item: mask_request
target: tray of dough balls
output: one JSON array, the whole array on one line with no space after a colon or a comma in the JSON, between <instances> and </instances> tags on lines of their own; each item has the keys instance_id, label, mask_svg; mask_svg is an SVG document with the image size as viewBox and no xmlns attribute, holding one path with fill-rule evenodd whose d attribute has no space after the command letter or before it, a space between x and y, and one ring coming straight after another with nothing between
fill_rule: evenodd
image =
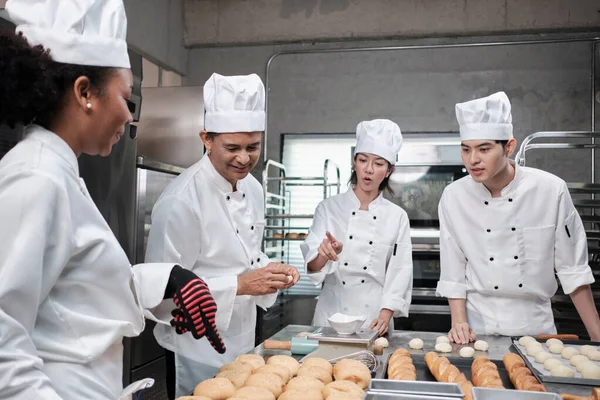
<instances>
[{"instance_id":1,"label":"tray of dough balls","mask_svg":"<svg viewBox=\"0 0 600 400\"><path fill-rule=\"evenodd\" d=\"M539 380L543 382L598 386L600 382L600 356L599 343L580 340L562 340L556 339L538 340L530 336L512 337L513 345Z\"/></svg>"},{"instance_id":2,"label":"tray of dough balls","mask_svg":"<svg viewBox=\"0 0 600 400\"><path fill-rule=\"evenodd\" d=\"M368 367L359 360L351 359L338 360L334 365L324 358L307 358L301 363L292 357L285 355L273 355L264 357L253 354L246 354L237 357L235 361L222 366L215 378L209 379L198 384L193 392L193 396L183 397L177 400L363 400L371 379L371 373Z\"/></svg>"}]
</instances>

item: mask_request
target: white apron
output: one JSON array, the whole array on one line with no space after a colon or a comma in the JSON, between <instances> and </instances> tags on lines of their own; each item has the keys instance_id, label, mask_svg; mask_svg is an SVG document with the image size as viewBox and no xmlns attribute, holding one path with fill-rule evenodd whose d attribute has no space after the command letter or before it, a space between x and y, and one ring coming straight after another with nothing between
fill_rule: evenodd
<instances>
[{"instance_id":1,"label":"white apron","mask_svg":"<svg viewBox=\"0 0 600 400\"><path fill-rule=\"evenodd\" d=\"M264 201L262 188L256 179L250 175L237 183L237 191L232 192L232 186L214 168L209 158L205 156L198 162L172 181L158 200L153 210L151 227L146 254L146 261L171 260L191 270L206 281L217 304L216 324L226 347L226 354L220 355L214 350L206 338L195 340L190 333L178 336L172 327L156 325L155 335L159 344L175 353L177 386L176 395L180 396L191 393L198 383L213 376L220 366L251 350L255 344L256 306L267 308L275 302L278 293L265 296L236 296L238 275L253 269L267 265L271 261L261 251L262 238L264 229Z\"/></svg>"},{"instance_id":2,"label":"white apron","mask_svg":"<svg viewBox=\"0 0 600 400\"><path fill-rule=\"evenodd\" d=\"M320 203L317 208L309 234L305 242L301 245L307 273L315 285L324 282L316 308L313 322L314 326L329 326L327 318L338 312L350 315L358 315L366 317L364 327L368 328L372 321L378 317L382 307L393 311L395 317L408 316L412 292L412 276L413 272L409 220L404 210L380 196L371 203L368 210L360 210L360 202L351 187L346 193L330 197ZM310 273L306 265L317 257L318 248L328 231L345 246L337 262L328 262L322 270L316 273ZM390 330L393 330L393 318L390 322Z\"/></svg>"},{"instance_id":3,"label":"white apron","mask_svg":"<svg viewBox=\"0 0 600 400\"><path fill-rule=\"evenodd\" d=\"M550 300L557 290L556 272L567 295L579 287L595 282L588 264L587 242L581 220L573 204L565 182L553 175L537 169L517 166L514 180L502 190L501 197L493 198L483 184L477 183L469 176L454 182L445 189L439 206L441 259L441 274L437 289L438 295L450 298L466 298L467 320L476 333L491 335L531 335L556 333Z\"/></svg>"}]
</instances>

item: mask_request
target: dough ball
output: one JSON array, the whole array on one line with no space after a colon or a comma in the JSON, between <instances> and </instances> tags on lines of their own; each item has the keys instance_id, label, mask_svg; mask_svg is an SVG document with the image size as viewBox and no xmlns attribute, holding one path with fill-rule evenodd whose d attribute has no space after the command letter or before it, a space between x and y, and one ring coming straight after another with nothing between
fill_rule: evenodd
<instances>
[{"instance_id":1,"label":"dough ball","mask_svg":"<svg viewBox=\"0 0 600 400\"><path fill-rule=\"evenodd\" d=\"M282 365L286 367L291 372L292 376L296 376L297 373L300 368L300 364L297 360L292 357L285 355L275 355L268 358L267 364Z\"/></svg>"},{"instance_id":2,"label":"dough ball","mask_svg":"<svg viewBox=\"0 0 600 400\"><path fill-rule=\"evenodd\" d=\"M554 338L551 338L546 341L546 345L549 347L553 344L555 344L564 345L563 342L558 339Z\"/></svg>"},{"instance_id":3,"label":"dough ball","mask_svg":"<svg viewBox=\"0 0 600 400\"><path fill-rule=\"evenodd\" d=\"M554 354L561 354L564 348L564 346L560 344L553 344L549 346L549 348L550 352Z\"/></svg>"},{"instance_id":4,"label":"dough ball","mask_svg":"<svg viewBox=\"0 0 600 400\"><path fill-rule=\"evenodd\" d=\"M521 346L526 346L527 344L528 343L533 342L537 342L533 337L529 336L522 336L518 341Z\"/></svg>"},{"instance_id":5,"label":"dough ball","mask_svg":"<svg viewBox=\"0 0 600 400\"><path fill-rule=\"evenodd\" d=\"M543 351L538 353L535 355L535 361L541 364L542 364L549 359L554 358L554 356L547 352Z\"/></svg>"},{"instance_id":6,"label":"dough ball","mask_svg":"<svg viewBox=\"0 0 600 400\"><path fill-rule=\"evenodd\" d=\"M292 378L292 374L288 368L282 365L274 364L268 364L262 367L261 367L254 372L257 373L271 373L277 375L286 383Z\"/></svg>"},{"instance_id":7,"label":"dough ball","mask_svg":"<svg viewBox=\"0 0 600 400\"><path fill-rule=\"evenodd\" d=\"M474 349L480 351L486 351L489 349L489 345L486 341L482 340L477 340L474 344Z\"/></svg>"},{"instance_id":8,"label":"dough ball","mask_svg":"<svg viewBox=\"0 0 600 400\"><path fill-rule=\"evenodd\" d=\"M266 389L270 391L276 398L282 394L285 387L284 381L277 375L273 374L268 374L258 373L250 376L245 383L244 387L245 386L261 387Z\"/></svg>"},{"instance_id":9,"label":"dough ball","mask_svg":"<svg viewBox=\"0 0 600 400\"><path fill-rule=\"evenodd\" d=\"M214 400L225 400L235 395L236 389L232 382L225 378L212 378L204 381L197 385L194 390L194 395L200 395L208 397Z\"/></svg>"},{"instance_id":10,"label":"dough ball","mask_svg":"<svg viewBox=\"0 0 600 400\"><path fill-rule=\"evenodd\" d=\"M217 378L225 378L231 381L237 389L243 387L246 381L250 377L250 372L238 370L228 370L221 372L216 375Z\"/></svg>"},{"instance_id":11,"label":"dough ball","mask_svg":"<svg viewBox=\"0 0 600 400\"><path fill-rule=\"evenodd\" d=\"M438 336L436 339L436 344L441 343L449 343L449 338L446 336Z\"/></svg>"},{"instance_id":12,"label":"dough ball","mask_svg":"<svg viewBox=\"0 0 600 400\"><path fill-rule=\"evenodd\" d=\"M357 384L349 381L343 380L338 381L326 385L322 392L324 398L327 399L332 395L336 393L349 395L356 396L362 399L364 392Z\"/></svg>"},{"instance_id":13,"label":"dough ball","mask_svg":"<svg viewBox=\"0 0 600 400\"><path fill-rule=\"evenodd\" d=\"M576 367L579 363L587 361L589 361L589 359L588 357L584 355L579 354L571 357L570 362L571 365Z\"/></svg>"},{"instance_id":14,"label":"dough ball","mask_svg":"<svg viewBox=\"0 0 600 400\"><path fill-rule=\"evenodd\" d=\"M531 346L526 349L527 355L534 357L539 353L544 351L542 347L535 346Z\"/></svg>"},{"instance_id":15,"label":"dough ball","mask_svg":"<svg viewBox=\"0 0 600 400\"><path fill-rule=\"evenodd\" d=\"M381 346L385 348L389 347L389 342L386 338L382 337L378 338L374 341L374 346Z\"/></svg>"},{"instance_id":16,"label":"dough ball","mask_svg":"<svg viewBox=\"0 0 600 400\"><path fill-rule=\"evenodd\" d=\"M293 390L284 392L277 400L323 400L323 397L320 391L313 389L309 390Z\"/></svg>"},{"instance_id":17,"label":"dough ball","mask_svg":"<svg viewBox=\"0 0 600 400\"><path fill-rule=\"evenodd\" d=\"M464 347L460 349L459 353L461 357L466 358L471 358L474 356L475 352L475 350L471 347Z\"/></svg>"},{"instance_id":18,"label":"dough ball","mask_svg":"<svg viewBox=\"0 0 600 400\"><path fill-rule=\"evenodd\" d=\"M248 364L244 364L233 362L225 364L220 368L219 372L227 371L228 370L233 370L243 372L248 372L250 375L253 371L253 367L252 366Z\"/></svg>"},{"instance_id":19,"label":"dough ball","mask_svg":"<svg viewBox=\"0 0 600 400\"><path fill-rule=\"evenodd\" d=\"M305 376L297 377L290 380L286 387L286 391L295 390L309 390L313 389L321 391L325 386L321 381L313 377Z\"/></svg>"},{"instance_id":20,"label":"dough ball","mask_svg":"<svg viewBox=\"0 0 600 400\"><path fill-rule=\"evenodd\" d=\"M572 369L564 365L559 365L554 368L549 372L551 372L551 376L562 377L574 377L575 373Z\"/></svg>"},{"instance_id":21,"label":"dough ball","mask_svg":"<svg viewBox=\"0 0 600 400\"><path fill-rule=\"evenodd\" d=\"M531 341L525 344L527 345L523 346L527 349L532 348L534 347L543 348L543 345L539 342L535 341Z\"/></svg>"},{"instance_id":22,"label":"dough ball","mask_svg":"<svg viewBox=\"0 0 600 400\"><path fill-rule=\"evenodd\" d=\"M326 385L333 381L331 373L324 369L317 366L304 366L299 369L297 376L308 376L316 378L322 382Z\"/></svg>"},{"instance_id":23,"label":"dough ball","mask_svg":"<svg viewBox=\"0 0 600 400\"><path fill-rule=\"evenodd\" d=\"M561 357L565 359L569 360L574 356L579 354L579 352L576 348L572 347L565 347L561 353Z\"/></svg>"},{"instance_id":24,"label":"dough ball","mask_svg":"<svg viewBox=\"0 0 600 400\"><path fill-rule=\"evenodd\" d=\"M435 346L435 351L443 353L448 353L452 351L452 346L448 343L437 343Z\"/></svg>"},{"instance_id":25,"label":"dough ball","mask_svg":"<svg viewBox=\"0 0 600 400\"><path fill-rule=\"evenodd\" d=\"M362 389L366 389L368 386L371 379L371 373L367 366L359 361L355 360L344 359L337 363L334 368L334 372L335 380L347 380L356 383Z\"/></svg>"},{"instance_id":26,"label":"dough ball","mask_svg":"<svg viewBox=\"0 0 600 400\"><path fill-rule=\"evenodd\" d=\"M265 364L263 357L253 354L244 354L239 356L238 356L235 361L236 363L247 364L251 366L253 370L254 371L262 366L266 365Z\"/></svg>"},{"instance_id":27,"label":"dough ball","mask_svg":"<svg viewBox=\"0 0 600 400\"><path fill-rule=\"evenodd\" d=\"M600 361L600 351L595 350L595 351L588 352L588 354L587 355L590 360L596 361Z\"/></svg>"},{"instance_id":28,"label":"dough ball","mask_svg":"<svg viewBox=\"0 0 600 400\"><path fill-rule=\"evenodd\" d=\"M411 340L410 339L409 346L412 349L418 350L423 349L424 345L424 343L422 339L419 338L415 338Z\"/></svg>"},{"instance_id":29,"label":"dough ball","mask_svg":"<svg viewBox=\"0 0 600 400\"><path fill-rule=\"evenodd\" d=\"M237 397L248 400L275 400L276 398L274 394L267 389L261 387L245 386L245 387L238 389L235 394L235 397Z\"/></svg>"},{"instance_id":30,"label":"dough ball","mask_svg":"<svg viewBox=\"0 0 600 400\"><path fill-rule=\"evenodd\" d=\"M589 361L583 361L579 363L576 367L577 371L581 373L585 367L585 366L589 364L593 365L597 365L593 362L588 360Z\"/></svg>"},{"instance_id":31,"label":"dough ball","mask_svg":"<svg viewBox=\"0 0 600 400\"><path fill-rule=\"evenodd\" d=\"M582 345L579 350L581 355L586 355L587 357L588 353L590 353L597 350L594 346L586 345Z\"/></svg>"},{"instance_id":32,"label":"dough ball","mask_svg":"<svg viewBox=\"0 0 600 400\"><path fill-rule=\"evenodd\" d=\"M583 367L582 368L581 374L583 378L590 379L600 379L600 366L597 365L593 363L585 363Z\"/></svg>"},{"instance_id":33,"label":"dough ball","mask_svg":"<svg viewBox=\"0 0 600 400\"><path fill-rule=\"evenodd\" d=\"M303 361L302 366L303 367L317 367L321 368L325 370L331 375L333 374L333 365L327 360L323 358L308 358Z\"/></svg>"},{"instance_id":34,"label":"dough ball","mask_svg":"<svg viewBox=\"0 0 600 400\"><path fill-rule=\"evenodd\" d=\"M544 368L549 371L558 366L563 365L561 361L559 359L555 358L551 358L544 362Z\"/></svg>"}]
</instances>

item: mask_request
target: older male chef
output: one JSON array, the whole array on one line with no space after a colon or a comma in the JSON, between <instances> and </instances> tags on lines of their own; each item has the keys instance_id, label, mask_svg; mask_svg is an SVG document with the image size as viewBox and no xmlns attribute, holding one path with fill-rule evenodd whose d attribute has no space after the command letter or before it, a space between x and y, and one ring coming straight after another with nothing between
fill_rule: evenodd
<instances>
[{"instance_id":1,"label":"older male chef","mask_svg":"<svg viewBox=\"0 0 600 400\"><path fill-rule=\"evenodd\" d=\"M275 302L278 289L288 288L298 281L299 274L296 268L270 261L261 251L264 223L264 200L262 186L248 173L256 164L261 151L261 138L265 125L265 93L263 83L257 75L239 76L222 76L214 73L204 86L205 130L200 133L208 154L175 179L165 190L154 207L146 257L147 261L170 260L190 269L206 281L217 304L216 323L228 351L223 355L216 354L205 342L196 341L189 335L176 335L172 327L156 326L155 335L162 346L175 353L176 377L176 396L188 395L200 381L214 376L220 366L251 350L255 344L256 305L265 309Z\"/></svg>"},{"instance_id":2,"label":"older male chef","mask_svg":"<svg viewBox=\"0 0 600 400\"><path fill-rule=\"evenodd\" d=\"M551 298L557 290L555 270L565 293L570 295L592 339L600 341L600 323L589 286L594 280L588 261L586 237L580 216L574 207L567 186L563 180L542 170L518 166L509 159L516 147L513 131L510 101L504 92L456 105L456 116L460 126L462 160L470 175L450 184L444 191L439 206L441 258L441 275L437 287L437 294L448 298L452 316L452 328L449 333L450 339L458 343L466 343L475 339L476 334L521 335L552 334L556 332L551 305Z\"/></svg>"}]
</instances>

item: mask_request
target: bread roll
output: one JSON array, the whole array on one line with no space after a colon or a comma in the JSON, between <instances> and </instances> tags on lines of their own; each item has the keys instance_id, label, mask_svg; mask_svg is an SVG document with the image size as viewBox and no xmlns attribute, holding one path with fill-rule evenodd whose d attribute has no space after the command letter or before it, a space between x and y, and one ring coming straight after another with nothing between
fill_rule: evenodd
<instances>
[{"instance_id":1,"label":"bread roll","mask_svg":"<svg viewBox=\"0 0 600 400\"><path fill-rule=\"evenodd\" d=\"M231 381L225 378L212 378L204 381L197 385L194 390L194 395L200 395L208 397L214 400L225 400L234 395L236 391L235 387Z\"/></svg>"},{"instance_id":2,"label":"bread roll","mask_svg":"<svg viewBox=\"0 0 600 400\"><path fill-rule=\"evenodd\" d=\"M452 350L452 346L448 343L440 342L442 343L438 343L435 345L435 349L437 352L446 353L450 353Z\"/></svg>"},{"instance_id":3,"label":"bread roll","mask_svg":"<svg viewBox=\"0 0 600 400\"><path fill-rule=\"evenodd\" d=\"M333 381L332 376L328 371L322 368L315 366L307 366L309 367L302 366L298 371L297 376L308 376L316 378L322 382L326 385Z\"/></svg>"},{"instance_id":4,"label":"bread roll","mask_svg":"<svg viewBox=\"0 0 600 400\"><path fill-rule=\"evenodd\" d=\"M584 367L585 369L585 365L591 364L592 365L597 365L592 361L582 361L584 362L580 362L576 367L576 370L581 373Z\"/></svg>"},{"instance_id":5,"label":"bread roll","mask_svg":"<svg viewBox=\"0 0 600 400\"><path fill-rule=\"evenodd\" d=\"M544 362L544 368L549 371L550 371L557 366L562 365L562 362L559 360L555 358L551 358Z\"/></svg>"},{"instance_id":6,"label":"bread roll","mask_svg":"<svg viewBox=\"0 0 600 400\"><path fill-rule=\"evenodd\" d=\"M536 342L537 342L533 337L529 336L522 336L518 341L520 345L525 347L527 343Z\"/></svg>"},{"instance_id":7,"label":"bread roll","mask_svg":"<svg viewBox=\"0 0 600 400\"><path fill-rule=\"evenodd\" d=\"M588 345L582 345L579 350L581 355L586 355L591 352L596 351L596 349L594 346Z\"/></svg>"},{"instance_id":8,"label":"bread roll","mask_svg":"<svg viewBox=\"0 0 600 400\"><path fill-rule=\"evenodd\" d=\"M388 372L388 379L393 380L416 380L416 369L414 366L410 353L404 349L397 349L392 355L389 360L387 374Z\"/></svg>"},{"instance_id":9,"label":"bread roll","mask_svg":"<svg viewBox=\"0 0 600 400\"><path fill-rule=\"evenodd\" d=\"M258 373L250 376L245 383L244 387L245 386L261 387L266 389L272 392L276 398L282 394L285 387L285 383L278 375L267 373Z\"/></svg>"},{"instance_id":10,"label":"bread roll","mask_svg":"<svg viewBox=\"0 0 600 400\"><path fill-rule=\"evenodd\" d=\"M547 352L543 351L535 355L535 361L541 364L542 364L547 360L554 357L553 355Z\"/></svg>"},{"instance_id":11,"label":"bread roll","mask_svg":"<svg viewBox=\"0 0 600 400\"><path fill-rule=\"evenodd\" d=\"M239 389L235 392L235 397L237 397L248 400L276 400L276 398L272 392L267 389L260 387L246 386Z\"/></svg>"},{"instance_id":12,"label":"bread roll","mask_svg":"<svg viewBox=\"0 0 600 400\"><path fill-rule=\"evenodd\" d=\"M473 400L472 393L471 393L473 386L471 382L467 380L463 373L460 373L456 367L450 363L446 357L440 357L434 352L430 352L425 355L425 360L426 364L438 382L442 382L455 383L459 384L465 395L462 399L467 400Z\"/></svg>"},{"instance_id":13,"label":"bread roll","mask_svg":"<svg viewBox=\"0 0 600 400\"><path fill-rule=\"evenodd\" d=\"M385 348L389 347L389 342L386 338L382 337L378 337L374 342L374 346L381 346Z\"/></svg>"},{"instance_id":14,"label":"bread roll","mask_svg":"<svg viewBox=\"0 0 600 400\"><path fill-rule=\"evenodd\" d=\"M297 390L285 391L277 400L323 400L324 398L320 391L313 389L309 390Z\"/></svg>"},{"instance_id":15,"label":"bread roll","mask_svg":"<svg viewBox=\"0 0 600 400\"><path fill-rule=\"evenodd\" d=\"M362 400L362 397L357 397L353 395L349 394L339 393L334 393L327 398L327 400Z\"/></svg>"},{"instance_id":16,"label":"bread roll","mask_svg":"<svg viewBox=\"0 0 600 400\"><path fill-rule=\"evenodd\" d=\"M227 371L228 370L245 371L249 373L250 375L253 371L253 367L251 366L252 365L233 362L225 364L220 368L219 372Z\"/></svg>"},{"instance_id":17,"label":"bread roll","mask_svg":"<svg viewBox=\"0 0 600 400\"><path fill-rule=\"evenodd\" d=\"M564 346L560 344L553 344L549 346L549 348L550 352L554 354L561 354L564 348Z\"/></svg>"},{"instance_id":18,"label":"bread roll","mask_svg":"<svg viewBox=\"0 0 600 400\"><path fill-rule=\"evenodd\" d=\"M591 360L596 361L600 361L600 351L595 350L587 353L588 358Z\"/></svg>"},{"instance_id":19,"label":"bread roll","mask_svg":"<svg viewBox=\"0 0 600 400\"><path fill-rule=\"evenodd\" d=\"M410 339L409 346L412 349L418 350L423 349L424 345L424 343L422 339L419 338L415 338L411 340Z\"/></svg>"},{"instance_id":20,"label":"bread roll","mask_svg":"<svg viewBox=\"0 0 600 400\"><path fill-rule=\"evenodd\" d=\"M254 372L255 374L260 373L269 373L277 375L286 383L292 378L292 375L288 368L282 365L272 364L268 364L262 367L261 367Z\"/></svg>"},{"instance_id":21,"label":"bread roll","mask_svg":"<svg viewBox=\"0 0 600 400\"><path fill-rule=\"evenodd\" d=\"M371 373L367 366L359 361L355 360L344 359L335 364L334 371L335 380L347 380L355 383L363 389L367 388L371 379Z\"/></svg>"},{"instance_id":22,"label":"bread roll","mask_svg":"<svg viewBox=\"0 0 600 400\"><path fill-rule=\"evenodd\" d=\"M319 367L325 370L331 375L333 374L333 365L327 360L323 358L308 358L308 359L303 360L302 367Z\"/></svg>"},{"instance_id":23,"label":"bread roll","mask_svg":"<svg viewBox=\"0 0 600 400\"><path fill-rule=\"evenodd\" d=\"M581 373L582 377L588 379L600 379L600 367L597 365L593 363L585 363L582 368Z\"/></svg>"},{"instance_id":24,"label":"bread roll","mask_svg":"<svg viewBox=\"0 0 600 400\"><path fill-rule=\"evenodd\" d=\"M561 355L561 357L565 359L569 360L574 356L579 354L579 352L576 348L572 347L566 347L562 350Z\"/></svg>"},{"instance_id":25,"label":"bread roll","mask_svg":"<svg viewBox=\"0 0 600 400\"><path fill-rule=\"evenodd\" d=\"M460 349L459 355L464 358L471 358L474 356L475 352L476 351L472 348L470 347L464 347Z\"/></svg>"},{"instance_id":26,"label":"bread roll","mask_svg":"<svg viewBox=\"0 0 600 400\"><path fill-rule=\"evenodd\" d=\"M449 338L446 336L438 336L436 339L436 344L441 343L449 343Z\"/></svg>"},{"instance_id":27,"label":"bread roll","mask_svg":"<svg viewBox=\"0 0 600 400\"><path fill-rule=\"evenodd\" d=\"M534 357L539 353L544 351L542 347L535 346L531 346L527 348L527 355Z\"/></svg>"},{"instance_id":28,"label":"bread roll","mask_svg":"<svg viewBox=\"0 0 600 400\"><path fill-rule=\"evenodd\" d=\"M563 342L558 339L554 338L551 338L546 341L546 344L548 347L552 345L552 344L556 344L563 345Z\"/></svg>"},{"instance_id":29,"label":"bread roll","mask_svg":"<svg viewBox=\"0 0 600 400\"><path fill-rule=\"evenodd\" d=\"M486 341L482 340L477 340L474 344L474 349L478 351L488 351L489 347L489 345Z\"/></svg>"},{"instance_id":30,"label":"bread roll","mask_svg":"<svg viewBox=\"0 0 600 400\"><path fill-rule=\"evenodd\" d=\"M267 360L267 364L283 365L291 372L292 376L296 376L297 373L300 368L300 364L297 360L292 357L285 355L274 355Z\"/></svg>"},{"instance_id":31,"label":"bread roll","mask_svg":"<svg viewBox=\"0 0 600 400\"><path fill-rule=\"evenodd\" d=\"M264 361L263 357L253 354L245 354L238 356L235 361L237 363L246 364L251 366L253 371L265 365L265 361Z\"/></svg>"},{"instance_id":32,"label":"bread roll","mask_svg":"<svg viewBox=\"0 0 600 400\"><path fill-rule=\"evenodd\" d=\"M572 357L571 357L570 361L570 365L571 365L576 367L579 363L587 361L589 361L589 358L584 355L579 354Z\"/></svg>"},{"instance_id":33,"label":"bread roll","mask_svg":"<svg viewBox=\"0 0 600 400\"><path fill-rule=\"evenodd\" d=\"M364 392L358 385L352 382L343 380L341 381L336 381L326 385L322 392L324 399L328 399L330 395L335 393L339 393L356 396L362 399Z\"/></svg>"},{"instance_id":34,"label":"bread roll","mask_svg":"<svg viewBox=\"0 0 600 400\"><path fill-rule=\"evenodd\" d=\"M554 368L549 372L551 372L551 376L562 377L574 377L574 371L570 368L564 365L559 365Z\"/></svg>"},{"instance_id":35,"label":"bread roll","mask_svg":"<svg viewBox=\"0 0 600 400\"><path fill-rule=\"evenodd\" d=\"M243 387L246 381L250 375L250 373L246 371L236 370L227 370L217 374L216 378L225 378L231 381L237 389Z\"/></svg>"},{"instance_id":36,"label":"bread roll","mask_svg":"<svg viewBox=\"0 0 600 400\"><path fill-rule=\"evenodd\" d=\"M305 376L297 377L291 379L286 386L286 391L293 390L308 390L313 389L321 391L325 386L321 381L313 377Z\"/></svg>"},{"instance_id":37,"label":"bread roll","mask_svg":"<svg viewBox=\"0 0 600 400\"><path fill-rule=\"evenodd\" d=\"M496 364L493 363L486 357L481 356L476 358L472 365L472 381L475 386L491 388L503 388L502 382L500 378Z\"/></svg>"},{"instance_id":38,"label":"bread roll","mask_svg":"<svg viewBox=\"0 0 600 400\"><path fill-rule=\"evenodd\" d=\"M524 360L519 355L512 353L508 353L503 358L503 362L511 381L517 390L535 391L542 392L546 391L543 385L541 385L526 366Z\"/></svg>"}]
</instances>

